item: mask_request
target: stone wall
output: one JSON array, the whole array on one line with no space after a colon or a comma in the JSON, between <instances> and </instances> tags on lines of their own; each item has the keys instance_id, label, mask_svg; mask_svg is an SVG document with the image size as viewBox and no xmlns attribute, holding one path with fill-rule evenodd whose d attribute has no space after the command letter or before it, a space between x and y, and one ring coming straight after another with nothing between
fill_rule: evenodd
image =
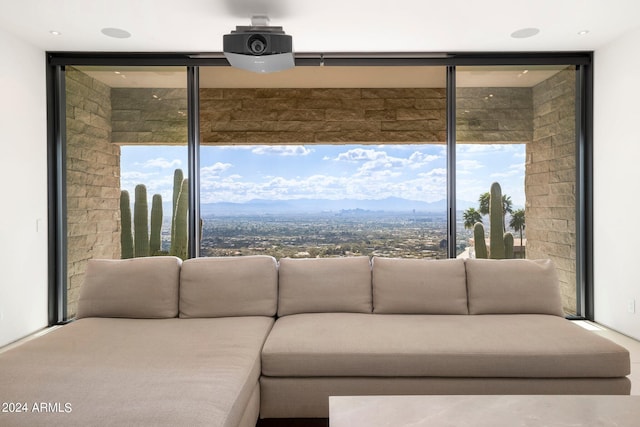
<instances>
[{"instance_id":1,"label":"stone wall","mask_svg":"<svg viewBox=\"0 0 640 427\"><path fill-rule=\"evenodd\" d=\"M250 144L273 143L283 144L292 143L357 143L368 142L385 143L408 142L425 142L444 143L446 139L445 89L415 89L201 89L201 138L203 143L245 143Z\"/></svg>"},{"instance_id":2,"label":"stone wall","mask_svg":"<svg viewBox=\"0 0 640 427\"><path fill-rule=\"evenodd\" d=\"M131 145L136 144L152 145L173 144L187 144L187 89L116 88L111 88L112 124L113 128L112 143Z\"/></svg>"},{"instance_id":3,"label":"stone wall","mask_svg":"<svg viewBox=\"0 0 640 427\"><path fill-rule=\"evenodd\" d=\"M456 93L456 138L459 143L528 143L532 140L533 130L532 88L506 87L508 88L457 88Z\"/></svg>"},{"instance_id":4,"label":"stone wall","mask_svg":"<svg viewBox=\"0 0 640 427\"><path fill-rule=\"evenodd\" d=\"M444 144L446 140L446 91L442 88L332 89L213 89L207 88L200 91L201 144L372 143L433 143ZM457 138L459 142L492 143L526 143L532 140L532 105L530 88L458 88L457 93ZM158 144L185 143L187 134L185 115L187 100L186 89L145 89L113 88L112 93L113 123L113 142L127 144Z\"/></svg>"},{"instance_id":5,"label":"stone wall","mask_svg":"<svg viewBox=\"0 0 640 427\"><path fill-rule=\"evenodd\" d=\"M120 186L120 150L118 146L111 143L111 115L110 88L79 71L69 67L66 72L66 88L67 106L66 110L67 142L66 146L67 180L67 220L68 236L67 253L68 261L67 298L67 316L71 317L75 316L79 289L83 281L87 261L92 258L120 258L120 217L119 208Z\"/></svg>"},{"instance_id":6,"label":"stone wall","mask_svg":"<svg viewBox=\"0 0 640 427\"><path fill-rule=\"evenodd\" d=\"M533 142L527 145L526 174L525 178L526 206L527 258L550 258L554 260L558 271L565 310L570 313L576 313L576 211L575 192L576 184L575 105L575 71L570 68L557 74L533 88L534 125L533 130Z\"/></svg>"}]
</instances>

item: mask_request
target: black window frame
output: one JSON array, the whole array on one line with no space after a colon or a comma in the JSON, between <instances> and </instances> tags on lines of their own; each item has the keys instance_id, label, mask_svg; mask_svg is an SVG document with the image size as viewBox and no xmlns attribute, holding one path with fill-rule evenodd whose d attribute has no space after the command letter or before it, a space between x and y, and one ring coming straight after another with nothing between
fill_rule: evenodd
<instances>
[{"instance_id":1,"label":"black window frame","mask_svg":"<svg viewBox=\"0 0 640 427\"><path fill-rule=\"evenodd\" d=\"M383 52L379 53L296 53L295 65L303 66L445 66L447 78L446 94L447 150L448 256L456 257L455 155L456 133L455 80L457 66L558 65L576 66L576 262L577 314L572 319L594 320L593 251L593 52L544 52L402 53ZM50 326L68 322L66 310L66 250L65 161L66 131L65 66L184 66L187 71L188 114L188 175L190 184L189 217L189 252L191 257L198 257L200 248L199 228L199 66L230 66L221 52L162 53L100 52L47 52L47 114L48 126L47 147L48 159L48 223L49 227L48 246L49 278L48 289L48 317Z\"/></svg>"}]
</instances>

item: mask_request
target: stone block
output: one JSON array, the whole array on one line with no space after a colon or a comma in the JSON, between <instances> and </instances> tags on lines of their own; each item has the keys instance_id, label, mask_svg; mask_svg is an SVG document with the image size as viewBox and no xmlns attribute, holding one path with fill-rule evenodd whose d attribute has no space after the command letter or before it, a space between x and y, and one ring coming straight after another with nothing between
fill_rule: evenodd
<instances>
[{"instance_id":1,"label":"stone block","mask_svg":"<svg viewBox=\"0 0 640 427\"><path fill-rule=\"evenodd\" d=\"M446 131L446 122L439 120L404 120L402 121L385 121L381 122L381 129L385 131L410 131L417 130L440 131Z\"/></svg>"},{"instance_id":2,"label":"stone block","mask_svg":"<svg viewBox=\"0 0 640 427\"><path fill-rule=\"evenodd\" d=\"M344 109L326 109L324 119L328 121L347 121L352 120L352 121L365 119L365 114L364 110Z\"/></svg>"},{"instance_id":3,"label":"stone block","mask_svg":"<svg viewBox=\"0 0 640 427\"><path fill-rule=\"evenodd\" d=\"M283 110L294 109L299 108L298 104L298 100L293 98L261 98L257 99L246 99L242 100L242 108L256 109L271 110Z\"/></svg>"},{"instance_id":4,"label":"stone block","mask_svg":"<svg viewBox=\"0 0 640 427\"><path fill-rule=\"evenodd\" d=\"M436 120L440 118L439 111L435 110L422 110L405 108L401 108L397 110L396 115L397 120Z\"/></svg>"},{"instance_id":5,"label":"stone block","mask_svg":"<svg viewBox=\"0 0 640 427\"><path fill-rule=\"evenodd\" d=\"M381 126L380 122L362 121L335 121L333 122L325 122L331 125L330 127L325 126L321 131L337 130L344 131L353 131L374 132L378 132L381 130Z\"/></svg>"},{"instance_id":6,"label":"stone block","mask_svg":"<svg viewBox=\"0 0 640 427\"><path fill-rule=\"evenodd\" d=\"M302 88L262 88L258 89L255 89L255 98L272 98L295 99L308 99L313 97L313 93L314 89Z\"/></svg>"},{"instance_id":7,"label":"stone block","mask_svg":"<svg viewBox=\"0 0 640 427\"><path fill-rule=\"evenodd\" d=\"M353 99L366 98L360 94L366 89L348 88L335 88L323 89L317 88L319 89L311 89L311 98L318 98L341 99Z\"/></svg>"},{"instance_id":8,"label":"stone block","mask_svg":"<svg viewBox=\"0 0 640 427\"><path fill-rule=\"evenodd\" d=\"M414 98L379 98L383 100L383 108L387 110L395 110L403 108L406 109L413 109L417 108L416 106L417 100ZM424 109L423 107L419 109Z\"/></svg>"},{"instance_id":9,"label":"stone block","mask_svg":"<svg viewBox=\"0 0 640 427\"><path fill-rule=\"evenodd\" d=\"M306 143L314 141L314 134L309 132L246 132L246 141L250 143Z\"/></svg>"},{"instance_id":10,"label":"stone block","mask_svg":"<svg viewBox=\"0 0 640 427\"><path fill-rule=\"evenodd\" d=\"M201 142L204 144L210 143L211 144L236 143L246 143L247 141L246 132L215 132L201 132Z\"/></svg>"},{"instance_id":11,"label":"stone block","mask_svg":"<svg viewBox=\"0 0 640 427\"><path fill-rule=\"evenodd\" d=\"M226 98L224 99L200 99L200 108L201 114L213 112L221 110L241 110L243 106L242 99L231 98L231 99Z\"/></svg>"},{"instance_id":12,"label":"stone block","mask_svg":"<svg viewBox=\"0 0 640 427\"><path fill-rule=\"evenodd\" d=\"M222 99L223 97L223 89L211 88L201 88L199 91L199 96L201 103L203 100L216 99Z\"/></svg>"},{"instance_id":13,"label":"stone block","mask_svg":"<svg viewBox=\"0 0 640 427\"><path fill-rule=\"evenodd\" d=\"M334 108L342 102L340 101L345 101L338 98L311 98L307 99L296 99L296 109L321 109Z\"/></svg>"},{"instance_id":14,"label":"stone block","mask_svg":"<svg viewBox=\"0 0 640 427\"><path fill-rule=\"evenodd\" d=\"M275 120L296 121L319 121L328 120L326 116L326 111L318 109L309 109L307 110L290 110L271 112L275 114Z\"/></svg>"},{"instance_id":15,"label":"stone block","mask_svg":"<svg viewBox=\"0 0 640 427\"><path fill-rule=\"evenodd\" d=\"M575 209L575 195L567 195L551 194L548 198L547 202L550 206L559 207L567 207L574 211Z\"/></svg>"},{"instance_id":16,"label":"stone block","mask_svg":"<svg viewBox=\"0 0 640 427\"><path fill-rule=\"evenodd\" d=\"M446 112L446 98L440 97L441 98L425 99L423 98L415 99L414 108L418 109L435 110Z\"/></svg>"},{"instance_id":17,"label":"stone block","mask_svg":"<svg viewBox=\"0 0 640 427\"><path fill-rule=\"evenodd\" d=\"M341 128L339 122L309 121L278 121L274 122L268 122L256 123L256 129L251 130L260 130L263 126L267 126L267 130L279 131L296 132L334 131L339 131Z\"/></svg>"},{"instance_id":18,"label":"stone block","mask_svg":"<svg viewBox=\"0 0 640 427\"><path fill-rule=\"evenodd\" d=\"M179 145L186 144L188 136L186 129L178 131L160 131L152 133L152 142L159 144L169 144L173 145L177 144Z\"/></svg>"},{"instance_id":19,"label":"stone block","mask_svg":"<svg viewBox=\"0 0 640 427\"><path fill-rule=\"evenodd\" d=\"M254 121L277 120L280 112L276 111L265 110L257 109L244 109L244 110L231 111L231 120L244 121ZM283 118L283 120L292 120L292 118Z\"/></svg>"},{"instance_id":20,"label":"stone block","mask_svg":"<svg viewBox=\"0 0 640 427\"><path fill-rule=\"evenodd\" d=\"M390 121L396 119L396 110L391 110L385 109L387 110L365 110L365 120L372 121Z\"/></svg>"},{"instance_id":21,"label":"stone block","mask_svg":"<svg viewBox=\"0 0 640 427\"><path fill-rule=\"evenodd\" d=\"M550 183L575 183L575 175L576 173L574 169L564 169L566 170L552 171L550 173Z\"/></svg>"},{"instance_id":22,"label":"stone block","mask_svg":"<svg viewBox=\"0 0 640 427\"><path fill-rule=\"evenodd\" d=\"M291 129L278 129L278 125L283 122L273 121L257 121L253 122L249 121L219 121L211 123L210 130L218 132L223 131L227 132L232 131L265 131L288 130L295 130L291 124ZM290 124L293 123L300 124L306 122L285 122Z\"/></svg>"},{"instance_id":23,"label":"stone block","mask_svg":"<svg viewBox=\"0 0 640 427\"><path fill-rule=\"evenodd\" d=\"M375 98L377 99L339 99L339 108L350 110L380 110L385 108L385 100ZM336 105L327 108L331 109L336 107Z\"/></svg>"},{"instance_id":24,"label":"stone block","mask_svg":"<svg viewBox=\"0 0 640 427\"><path fill-rule=\"evenodd\" d=\"M114 110L112 113L112 122L118 122L122 121L127 122L138 122L141 118L141 110Z\"/></svg>"}]
</instances>

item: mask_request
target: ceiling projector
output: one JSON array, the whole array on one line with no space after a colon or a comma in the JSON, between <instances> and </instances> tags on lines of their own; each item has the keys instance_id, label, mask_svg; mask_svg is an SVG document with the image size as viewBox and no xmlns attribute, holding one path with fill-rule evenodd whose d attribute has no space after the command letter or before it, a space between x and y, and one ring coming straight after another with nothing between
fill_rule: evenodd
<instances>
[{"instance_id":1,"label":"ceiling projector","mask_svg":"<svg viewBox=\"0 0 640 427\"><path fill-rule=\"evenodd\" d=\"M258 25L250 26L237 26L235 31L223 36L223 52L231 66L259 73L266 73L286 70L295 66L292 48L292 37L284 33L282 27Z\"/></svg>"}]
</instances>

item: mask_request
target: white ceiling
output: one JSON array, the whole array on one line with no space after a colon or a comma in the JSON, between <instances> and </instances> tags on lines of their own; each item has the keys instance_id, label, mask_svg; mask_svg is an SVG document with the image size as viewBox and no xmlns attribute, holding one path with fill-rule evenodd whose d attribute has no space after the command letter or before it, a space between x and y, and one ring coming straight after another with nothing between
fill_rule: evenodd
<instances>
[{"instance_id":1,"label":"white ceiling","mask_svg":"<svg viewBox=\"0 0 640 427\"><path fill-rule=\"evenodd\" d=\"M53 51L221 52L222 36L239 25L249 25L251 14L267 13L271 19L270 25L283 26L286 33L293 36L294 50L300 52L443 52L488 51L560 51L595 50L626 32L640 25L640 1L636 0L378 0L355 1L335 0L310 1L293 0L0 0L0 28L44 50ZM132 37L123 39L107 37L100 32L104 28L116 28L128 31ZM510 36L515 31L532 26L541 30L535 37L519 39ZM62 34L54 37L49 31L57 31ZM589 30L586 35L578 35L582 30Z\"/></svg>"}]
</instances>

